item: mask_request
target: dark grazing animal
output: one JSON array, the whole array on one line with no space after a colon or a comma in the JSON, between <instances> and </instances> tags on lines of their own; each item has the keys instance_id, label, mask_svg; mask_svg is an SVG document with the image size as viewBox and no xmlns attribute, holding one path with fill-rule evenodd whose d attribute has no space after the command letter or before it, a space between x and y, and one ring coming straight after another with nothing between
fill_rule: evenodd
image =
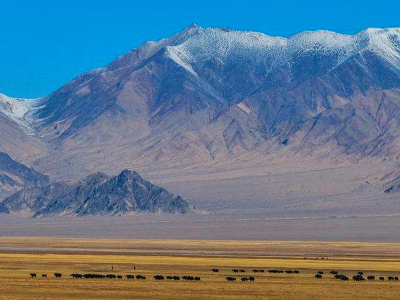
<instances>
[{"instance_id":1,"label":"dark grazing animal","mask_svg":"<svg viewBox=\"0 0 400 300\"><path fill-rule=\"evenodd\" d=\"M245 273L245 270L243 269L239 269L240 274L241 273Z\"/></svg>"},{"instance_id":2,"label":"dark grazing animal","mask_svg":"<svg viewBox=\"0 0 400 300\"><path fill-rule=\"evenodd\" d=\"M54 277L59 278L63 277L62 276L62 274L60 273L54 273Z\"/></svg>"},{"instance_id":3,"label":"dark grazing animal","mask_svg":"<svg viewBox=\"0 0 400 300\"><path fill-rule=\"evenodd\" d=\"M160 275L155 275L153 278L156 280L164 280L164 276Z\"/></svg>"},{"instance_id":4,"label":"dark grazing animal","mask_svg":"<svg viewBox=\"0 0 400 300\"><path fill-rule=\"evenodd\" d=\"M41 277L43 278L47 278L47 275L46 274L42 274Z\"/></svg>"},{"instance_id":5,"label":"dark grazing animal","mask_svg":"<svg viewBox=\"0 0 400 300\"><path fill-rule=\"evenodd\" d=\"M365 280L363 276L359 274L358 275L354 275L353 278L354 281L364 281Z\"/></svg>"},{"instance_id":6,"label":"dark grazing animal","mask_svg":"<svg viewBox=\"0 0 400 300\"><path fill-rule=\"evenodd\" d=\"M83 276L82 274L78 274L74 273L75 274L72 274L69 276L75 279L79 279L84 277Z\"/></svg>"},{"instance_id":7,"label":"dark grazing animal","mask_svg":"<svg viewBox=\"0 0 400 300\"><path fill-rule=\"evenodd\" d=\"M379 277L380 282L381 281L384 281L386 279L383 277Z\"/></svg>"},{"instance_id":8,"label":"dark grazing animal","mask_svg":"<svg viewBox=\"0 0 400 300\"><path fill-rule=\"evenodd\" d=\"M119 279L122 279L124 277L121 275L117 275L118 280Z\"/></svg>"},{"instance_id":9,"label":"dark grazing animal","mask_svg":"<svg viewBox=\"0 0 400 300\"><path fill-rule=\"evenodd\" d=\"M315 277L317 279L322 279L323 278L321 274L316 274Z\"/></svg>"},{"instance_id":10,"label":"dark grazing animal","mask_svg":"<svg viewBox=\"0 0 400 300\"><path fill-rule=\"evenodd\" d=\"M319 274L323 275L325 273L322 271L318 271L318 275Z\"/></svg>"},{"instance_id":11,"label":"dark grazing animal","mask_svg":"<svg viewBox=\"0 0 400 300\"><path fill-rule=\"evenodd\" d=\"M399 281L399 277L395 276L394 279L395 281Z\"/></svg>"},{"instance_id":12,"label":"dark grazing animal","mask_svg":"<svg viewBox=\"0 0 400 300\"><path fill-rule=\"evenodd\" d=\"M217 273L219 272L219 269L214 268L213 267L212 272Z\"/></svg>"},{"instance_id":13,"label":"dark grazing animal","mask_svg":"<svg viewBox=\"0 0 400 300\"><path fill-rule=\"evenodd\" d=\"M115 279L118 277L116 275L112 274L109 274L105 275L105 278L110 279Z\"/></svg>"},{"instance_id":14,"label":"dark grazing animal","mask_svg":"<svg viewBox=\"0 0 400 300\"><path fill-rule=\"evenodd\" d=\"M237 269L232 269L232 272L237 273L239 273L239 270Z\"/></svg>"},{"instance_id":15,"label":"dark grazing animal","mask_svg":"<svg viewBox=\"0 0 400 300\"><path fill-rule=\"evenodd\" d=\"M230 282L236 281L236 278L234 277L229 277L231 276L227 277L226 278L227 281L232 281Z\"/></svg>"},{"instance_id":16,"label":"dark grazing animal","mask_svg":"<svg viewBox=\"0 0 400 300\"><path fill-rule=\"evenodd\" d=\"M375 280L375 276L371 275L369 276L367 276L367 280L371 281Z\"/></svg>"},{"instance_id":17,"label":"dark grazing animal","mask_svg":"<svg viewBox=\"0 0 400 300\"><path fill-rule=\"evenodd\" d=\"M337 275L334 275L334 279L338 279L344 281L348 281L349 279L347 276L339 274L335 274Z\"/></svg>"},{"instance_id":18,"label":"dark grazing animal","mask_svg":"<svg viewBox=\"0 0 400 300\"><path fill-rule=\"evenodd\" d=\"M136 275L136 279L141 280L146 280L146 277L142 275Z\"/></svg>"},{"instance_id":19,"label":"dark grazing animal","mask_svg":"<svg viewBox=\"0 0 400 300\"><path fill-rule=\"evenodd\" d=\"M357 273L357 274L362 276L363 275L365 274L361 271L360 271L358 272Z\"/></svg>"},{"instance_id":20,"label":"dark grazing animal","mask_svg":"<svg viewBox=\"0 0 400 300\"><path fill-rule=\"evenodd\" d=\"M251 271L254 273L265 273L265 270L261 269L255 269Z\"/></svg>"},{"instance_id":21,"label":"dark grazing animal","mask_svg":"<svg viewBox=\"0 0 400 300\"><path fill-rule=\"evenodd\" d=\"M196 279L192 276L182 276L182 280L187 281L192 281Z\"/></svg>"},{"instance_id":22,"label":"dark grazing animal","mask_svg":"<svg viewBox=\"0 0 400 300\"><path fill-rule=\"evenodd\" d=\"M30 277L32 278L36 278L37 276L37 274L35 273L30 273Z\"/></svg>"},{"instance_id":23,"label":"dark grazing animal","mask_svg":"<svg viewBox=\"0 0 400 300\"><path fill-rule=\"evenodd\" d=\"M127 279L133 279L136 277L133 275L129 274L125 276Z\"/></svg>"},{"instance_id":24,"label":"dark grazing animal","mask_svg":"<svg viewBox=\"0 0 400 300\"><path fill-rule=\"evenodd\" d=\"M84 279L101 279L105 278L105 275L99 274L95 274L87 273L89 274L84 274L82 275Z\"/></svg>"},{"instance_id":25,"label":"dark grazing animal","mask_svg":"<svg viewBox=\"0 0 400 300\"><path fill-rule=\"evenodd\" d=\"M393 276L389 276L388 279L390 281L394 281L394 277Z\"/></svg>"},{"instance_id":26,"label":"dark grazing animal","mask_svg":"<svg viewBox=\"0 0 400 300\"><path fill-rule=\"evenodd\" d=\"M330 274L335 275L339 274L338 271L334 270L332 270L331 269Z\"/></svg>"}]
</instances>

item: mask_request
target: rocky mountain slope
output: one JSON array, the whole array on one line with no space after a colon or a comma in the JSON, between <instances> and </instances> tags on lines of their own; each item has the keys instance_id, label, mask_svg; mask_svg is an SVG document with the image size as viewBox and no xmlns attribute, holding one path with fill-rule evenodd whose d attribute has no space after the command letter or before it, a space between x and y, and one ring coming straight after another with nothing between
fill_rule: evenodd
<instances>
[{"instance_id":1,"label":"rocky mountain slope","mask_svg":"<svg viewBox=\"0 0 400 300\"><path fill-rule=\"evenodd\" d=\"M9 150L15 156L35 164L37 170L49 172L55 179L74 179L99 171L114 173L121 168L154 165L171 162L171 166L215 162L246 156L269 157L299 155L328 159L375 159L397 160L400 150L399 128L400 122L400 29L368 29L353 35L344 35L327 31L303 32L289 38L273 37L254 32L192 26L173 36L156 42L148 42L115 60L105 67L84 74L47 96L29 103L26 109L12 110L11 119L3 106L0 122L9 122L21 140L26 139L33 145L26 158L11 139L0 145L0 150Z\"/></svg>"},{"instance_id":2,"label":"rocky mountain slope","mask_svg":"<svg viewBox=\"0 0 400 300\"><path fill-rule=\"evenodd\" d=\"M32 105L37 102L35 100L17 99L0 94L0 128L2 129L0 135L0 150L9 154L15 159L23 163L30 163L47 153L47 145L45 145L38 134L34 130L31 125L33 121L28 117L27 113L32 111L33 109Z\"/></svg>"},{"instance_id":3,"label":"rocky mountain slope","mask_svg":"<svg viewBox=\"0 0 400 300\"><path fill-rule=\"evenodd\" d=\"M195 209L179 196L175 196L163 188L152 184L148 181L142 178L138 173L124 169L118 176L110 177L103 173L99 173L93 174L82 180L76 183L67 183L61 182L38 188L25 188L6 199L0 204L0 212L5 213L18 213L28 215L32 215L37 218L42 217L68 215L78 216L121 215L143 212L173 214L183 214L196 211Z\"/></svg>"},{"instance_id":4,"label":"rocky mountain slope","mask_svg":"<svg viewBox=\"0 0 400 300\"><path fill-rule=\"evenodd\" d=\"M0 199L3 199L4 196L9 195L24 187L37 187L49 184L49 177L40 173L29 167L14 160L7 154L3 152L0 152Z\"/></svg>"}]
</instances>

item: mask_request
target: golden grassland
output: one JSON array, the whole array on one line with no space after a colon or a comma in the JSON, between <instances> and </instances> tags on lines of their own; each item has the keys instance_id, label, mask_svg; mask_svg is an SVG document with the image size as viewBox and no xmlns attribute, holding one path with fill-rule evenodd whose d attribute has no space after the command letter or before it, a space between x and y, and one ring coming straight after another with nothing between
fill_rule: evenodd
<instances>
[{"instance_id":1,"label":"golden grassland","mask_svg":"<svg viewBox=\"0 0 400 300\"><path fill-rule=\"evenodd\" d=\"M208 255L222 255L254 257L289 256L331 256L335 257L342 256L351 257L355 256L374 257L389 257L400 258L400 243L376 243L354 242L314 242L292 241L256 241L206 240L138 239L81 238L17 237L0 237L0 251L31 250L46 252L71 252L98 253L155 254Z\"/></svg>"},{"instance_id":2,"label":"golden grassland","mask_svg":"<svg viewBox=\"0 0 400 300\"><path fill-rule=\"evenodd\" d=\"M400 299L400 282L352 282L343 282L332 279L332 275L325 274L321 281L314 278L315 273L320 270L326 273L334 269L350 277L357 271L364 271L365 275L386 276L400 276L400 253L398 244L271 242L195 241L135 240L51 239L44 238L28 239L0 238L0 299L175 299L342 299ZM123 275L130 274L141 274L147 276L147 280L108 279L96 280L68 278L70 273L94 273ZM184 282L156 281L151 278L157 274L164 275L189 275L202 277L200 282ZM254 275L256 282L226 282L224 277L233 275L232 268L246 268L246 274L235 277ZM253 268L262 269L299 269L301 274L251 274ZM29 277L30 272L49 275L47 279ZM325 259L318 259L314 256L303 257L307 254L326 254ZM53 272L63 273L63 278L53 278ZM112 249L124 249L127 253L112 252ZM169 253L185 249L180 256ZM221 273L212 273L210 268L219 268ZM231 254L224 254L228 249ZM299 252L296 256L296 246ZM276 254L281 249L281 255ZM166 253L160 254L160 249Z\"/></svg>"}]
</instances>

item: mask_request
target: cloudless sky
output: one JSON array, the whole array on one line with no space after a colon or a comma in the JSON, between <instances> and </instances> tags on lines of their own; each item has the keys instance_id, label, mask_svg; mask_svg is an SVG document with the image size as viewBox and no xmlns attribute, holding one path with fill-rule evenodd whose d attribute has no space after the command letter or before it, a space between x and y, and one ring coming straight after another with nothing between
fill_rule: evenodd
<instances>
[{"instance_id":1,"label":"cloudless sky","mask_svg":"<svg viewBox=\"0 0 400 300\"><path fill-rule=\"evenodd\" d=\"M0 92L15 97L36 97L43 96L53 91L77 76L91 69L103 66L119 56L149 40L156 40L173 35L193 23L206 27L227 27L233 29L259 31L270 35L289 36L301 31L323 29L352 34L369 27L400 27L400 0L319 0L287 0L263 1L251 0L229 1L207 0L198 1L150 0L131 1L123 0L0 0Z\"/></svg>"}]
</instances>

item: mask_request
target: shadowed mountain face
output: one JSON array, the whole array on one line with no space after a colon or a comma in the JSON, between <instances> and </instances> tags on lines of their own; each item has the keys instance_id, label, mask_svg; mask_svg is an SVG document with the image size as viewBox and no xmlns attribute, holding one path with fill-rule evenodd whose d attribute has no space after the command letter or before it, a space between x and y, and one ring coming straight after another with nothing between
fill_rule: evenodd
<instances>
[{"instance_id":1,"label":"shadowed mountain face","mask_svg":"<svg viewBox=\"0 0 400 300\"><path fill-rule=\"evenodd\" d=\"M14 160L7 154L3 152L0 152L0 199L4 199L2 197L9 195L21 188L26 187L36 187L45 185L49 183L49 177L42 174Z\"/></svg>"},{"instance_id":2,"label":"shadowed mountain face","mask_svg":"<svg viewBox=\"0 0 400 300\"><path fill-rule=\"evenodd\" d=\"M40 108L34 114L45 137L57 143L64 149L83 145L125 141L131 142L139 149L135 158L147 158L151 160L167 160L177 155L187 157L193 154L206 159L213 159L255 149L263 152L263 145L269 143L281 147L280 141L287 140L286 145L307 151L318 151L320 147L339 148L342 152L363 155L396 154L398 137L400 84L400 31L396 29L370 29L353 36L349 36L323 31L302 33L288 39L271 37L257 33L202 28L194 25L171 38L157 42L150 42L119 58L106 67L83 75L42 100Z\"/></svg>"},{"instance_id":3,"label":"shadowed mountain face","mask_svg":"<svg viewBox=\"0 0 400 300\"><path fill-rule=\"evenodd\" d=\"M221 160L243 154L299 153L319 157L337 158L350 155L356 158L375 157L396 158L400 151L399 129L400 121L400 29L368 29L355 35L343 35L326 31L304 32L289 38L271 37L257 32L241 32L193 25L174 36L157 42L149 42L118 58L107 66L82 75L46 97L31 103L21 119L32 129L32 138L48 151L31 157L39 170L47 170L61 179L90 174L95 171L120 169L128 165L145 165L157 162L174 161L196 163Z\"/></svg>"},{"instance_id":4,"label":"shadowed mountain face","mask_svg":"<svg viewBox=\"0 0 400 300\"><path fill-rule=\"evenodd\" d=\"M118 176L110 177L102 173L97 173L89 176L83 180L77 183L56 183L40 188L27 188L20 191L3 201L0 205L0 212L4 213L8 213L12 212L29 214L35 217L58 216L63 215L86 216L111 215L121 215L142 212L172 214L182 214L195 211L196 210L179 196L175 196L164 189L154 185L141 177L138 173L124 169Z\"/></svg>"}]
</instances>

